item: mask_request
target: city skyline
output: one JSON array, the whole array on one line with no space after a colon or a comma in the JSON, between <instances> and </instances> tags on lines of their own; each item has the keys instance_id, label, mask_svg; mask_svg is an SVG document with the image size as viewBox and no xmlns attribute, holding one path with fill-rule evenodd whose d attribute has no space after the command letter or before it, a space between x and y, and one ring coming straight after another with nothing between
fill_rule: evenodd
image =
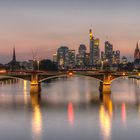
<instances>
[{"instance_id":1,"label":"city skyline","mask_svg":"<svg viewBox=\"0 0 140 140\"><path fill-rule=\"evenodd\" d=\"M42 1L32 0L28 1L6 0L4 1L0 1L0 5L1 11L0 15L1 19L0 28L1 29L0 36L0 57L1 63L5 63L11 61L11 54L14 44L16 48L17 60L23 60L32 59L32 50L38 50L38 57L47 58L52 58L51 55L56 51L59 46L65 45L73 49L78 50L79 44L85 44L89 50L89 40L88 31L92 27L93 33L96 37L100 39L100 46L101 50L104 50L104 43L107 39L111 42L116 50L121 50L121 54L127 56L129 60L133 60L133 52L135 48L137 42L140 38L138 24L139 26L140 21L138 17L140 11L139 7L140 2L136 0L132 1L128 0L127 2L123 0L113 1L109 0L105 1L99 0L86 0L76 1L50 0Z\"/></svg>"}]
</instances>

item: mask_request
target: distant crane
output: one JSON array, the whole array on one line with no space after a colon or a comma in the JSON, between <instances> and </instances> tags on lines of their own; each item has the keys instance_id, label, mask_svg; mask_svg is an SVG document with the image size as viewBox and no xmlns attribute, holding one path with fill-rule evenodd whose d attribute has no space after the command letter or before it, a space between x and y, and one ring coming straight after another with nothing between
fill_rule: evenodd
<instances>
[{"instance_id":1,"label":"distant crane","mask_svg":"<svg viewBox=\"0 0 140 140\"><path fill-rule=\"evenodd\" d=\"M37 56L38 52L37 50L34 51L33 49L32 52L33 61L36 61L37 60Z\"/></svg>"}]
</instances>

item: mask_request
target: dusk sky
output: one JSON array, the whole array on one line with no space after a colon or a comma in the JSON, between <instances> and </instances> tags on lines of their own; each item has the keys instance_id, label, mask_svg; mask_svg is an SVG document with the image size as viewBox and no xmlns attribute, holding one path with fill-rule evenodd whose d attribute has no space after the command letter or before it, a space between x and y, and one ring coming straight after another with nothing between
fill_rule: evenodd
<instances>
[{"instance_id":1,"label":"dusk sky","mask_svg":"<svg viewBox=\"0 0 140 140\"><path fill-rule=\"evenodd\" d=\"M63 45L65 45L72 49L76 49L76 52L80 44L85 44L89 50L89 38L88 34L92 24L92 27L94 36L100 39L100 49L104 51L104 44L105 40L109 40L113 45L115 50L120 49L121 51L121 55L129 56L129 59L133 60L133 53L137 43L140 39L140 0L0 0L0 63L6 63L11 60L13 47L15 44L16 50L17 60L25 60L32 59L32 50L38 51L38 58L52 58L52 54L57 51L57 48Z\"/></svg>"}]
</instances>

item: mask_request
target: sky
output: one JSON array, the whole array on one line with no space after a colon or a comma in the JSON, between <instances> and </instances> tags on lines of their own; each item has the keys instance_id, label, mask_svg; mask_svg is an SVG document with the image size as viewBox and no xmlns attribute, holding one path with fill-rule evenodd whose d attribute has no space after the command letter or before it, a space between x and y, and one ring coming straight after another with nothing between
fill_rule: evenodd
<instances>
[{"instance_id":1,"label":"sky","mask_svg":"<svg viewBox=\"0 0 140 140\"><path fill-rule=\"evenodd\" d=\"M0 0L0 63L6 63L10 61L12 57L12 50L15 45L16 51L17 60L24 60L33 59L32 51L37 53L37 59L52 58L52 54L56 52L58 47L63 46L67 46L72 49L76 49L77 50L80 44L85 44L89 50L89 29L92 28L95 38L100 38L100 49L104 51L104 42L107 40L113 44L114 50L121 50L121 55L128 56L129 60L133 60L133 55L136 44L140 39L140 20L139 16L140 12L140 0Z\"/></svg>"}]
</instances>

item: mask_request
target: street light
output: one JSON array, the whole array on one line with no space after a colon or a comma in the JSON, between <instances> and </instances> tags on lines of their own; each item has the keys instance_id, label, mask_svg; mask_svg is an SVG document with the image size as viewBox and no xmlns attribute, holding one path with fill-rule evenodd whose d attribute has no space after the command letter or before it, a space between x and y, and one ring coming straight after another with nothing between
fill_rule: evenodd
<instances>
[{"instance_id":1,"label":"street light","mask_svg":"<svg viewBox=\"0 0 140 140\"><path fill-rule=\"evenodd\" d=\"M102 59L101 64L101 69L103 70L104 65L104 61Z\"/></svg>"},{"instance_id":2,"label":"street light","mask_svg":"<svg viewBox=\"0 0 140 140\"><path fill-rule=\"evenodd\" d=\"M37 60L38 72L39 70L39 65L40 61L38 60Z\"/></svg>"}]
</instances>

